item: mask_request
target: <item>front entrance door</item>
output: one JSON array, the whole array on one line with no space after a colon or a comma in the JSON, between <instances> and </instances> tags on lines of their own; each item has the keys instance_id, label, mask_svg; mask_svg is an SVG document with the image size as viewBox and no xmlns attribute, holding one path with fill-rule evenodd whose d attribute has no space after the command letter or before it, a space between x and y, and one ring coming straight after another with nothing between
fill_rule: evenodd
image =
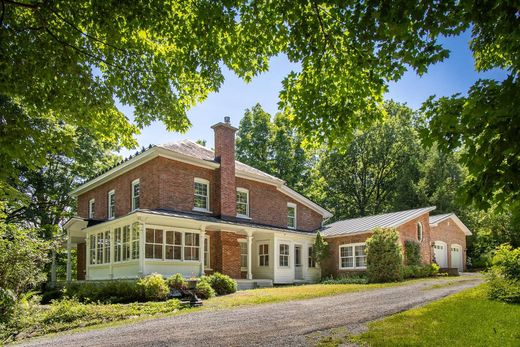
<instances>
[{"instance_id":1,"label":"front entrance door","mask_svg":"<svg viewBox=\"0 0 520 347\"><path fill-rule=\"evenodd\" d=\"M295 245L295 279L298 280L303 280L302 258L302 249L301 245Z\"/></svg>"}]
</instances>

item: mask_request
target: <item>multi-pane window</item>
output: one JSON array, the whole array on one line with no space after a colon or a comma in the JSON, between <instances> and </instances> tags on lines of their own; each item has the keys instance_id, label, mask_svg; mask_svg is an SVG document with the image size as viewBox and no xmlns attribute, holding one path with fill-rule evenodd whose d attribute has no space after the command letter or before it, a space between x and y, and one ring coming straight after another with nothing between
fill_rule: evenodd
<instances>
[{"instance_id":1,"label":"multi-pane window","mask_svg":"<svg viewBox=\"0 0 520 347\"><path fill-rule=\"evenodd\" d=\"M269 265L269 245L267 244L260 244L259 247L259 266L263 266L268 267Z\"/></svg>"},{"instance_id":2,"label":"multi-pane window","mask_svg":"<svg viewBox=\"0 0 520 347\"><path fill-rule=\"evenodd\" d=\"M365 244L350 244L348 245L344 245L340 246L340 268L348 269L365 268L366 266L366 257L365 248L366 248Z\"/></svg>"},{"instance_id":3,"label":"multi-pane window","mask_svg":"<svg viewBox=\"0 0 520 347\"><path fill-rule=\"evenodd\" d=\"M241 268L243 269L247 269L248 265L248 260L247 262L248 256L248 248L247 243L246 241L238 243L240 244L240 260Z\"/></svg>"},{"instance_id":4,"label":"multi-pane window","mask_svg":"<svg viewBox=\"0 0 520 347\"><path fill-rule=\"evenodd\" d=\"M419 242L422 242L423 238L423 228L422 223L418 222L420 223L417 223L417 238Z\"/></svg>"},{"instance_id":5,"label":"multi-pane window","mask_svg":"<svg viewBox=\"0 0 520 347\"><path fill-rule=\"evenodd\" d=\"M182 260L182 233L176 231L168 230L166 231L165 250L165 259L170 260Z\"/></svg>"},{"instance_id":6,"label":"multi-pane window","mask_svg":"<svg viewBox=\"0 0 520 347\"><path fill-rule=\"evenodd\" d=\"M185 233L184 235L185 239L184 246L184 260L199 260L199 234L193 233Z\"/></svg>"},{"instance_id":7,"label":"multi-pane window","mask_svg":"<svg viewBox=\"0 0 520 347\"><path fill-rule=\"evenodd\" d=\"M114 229L114 261L119 263L122 259L122 232L120 227Z\"/></svg>"},{"instance_id":8,"label":"multi-pane window","mask_svg":"<svg viewBox=\"0 0 520 347\"><path fill-rule=\"evenodd\" d=\"M110 231L105 231L104 244L104 263L110 263L110 259L111 255L110 254L111 248L110 241L111 243L110 236L111 238Z\"/></svg>"},{"instance_id":9,"label":"multi-pane window","mask_svg":"<svg viewBox=\"0 0 520 347\"><path fill-rule=\"evenodd\" d=\"M236 197L236 212L238 216L249 217L249 192L247 189L241 188L237 188Z\"/></svg>"},{"instance_id":10,"label":"multi-pane window","mask_svg":"<svg viewBox=\"0 0 520 347\"><path fill-rule=\"evenodd\" d=\"M93 265L96 264L102 264L110 262L110 231L106 231L104 232L99 232L95 234L91 234L89 237L89 255L90 257L89 264Z\"/></svg>"},{"instance_id":11,"label":"multi-pane window","mask_svg":"<svg viewBox=\"0 0 520 347\"><path fill-rule=\"evenodd\" d=\"M94 219L95 217L95 199L90 199L88 203L88 218L90 219Z\"/></svg>"},{"instance_id":12,"label":"multi-pane window","mask_svg":"<svg viewBox=\"0 0 520 347\"><path fill-rule=\"evenodd\" d=\"M96 264L96 236L97 235L93 234L89 236L89 251L90 249L89 258L90 258L89 262L91 265Z\"/></svg>"},{"instance_id":13,"label":"multi-pane window","mask_svg":"<svg viewBox=\"0 0 520 347\"><path fill-rule=\"evenodd\" d=\"M194 185L194 209L201 211L209 211L209 181L198 178L195 178Z\"/></svg>"},{"instance_id":14,"label":"multi-pane window","mask_svg":"<svg viewBox=\"0 0 520 347\"><path fill-rule=\"evenodd\" d=\"M139 234L140 228L140 224L135 222L132 226L132 237L131 241L132 245L131 256L132 259L139 259L139 253L140 249L139 246L140 240Z\"/></svg>"},{"instance_id":15,"label":"multi-pane window","mask_svg":"<svg viewBox=\"0 0 520 347\"><path fill-rule=\"evenodd\" d=\"M313 247L309 247L308 250L308 267L310 268L314 268L316 267L316 263L314 258L313 255Z\"/></svg>"},{"instance_id":16,"label":"multi-pane window","mask_svg":"<svg viewBox=\"0 0 520 347\"><path fill-rule=\"evenodd\" d=\"M280 244L279 247L279 266L282 267L288 267L289 265L289 245L287 244Z\"/></svg>"},{"instance_id":17,"label":"multi-pane window","mask_svg":"<svg viewBox=\"0 0 520 347\"><path fill-rule=\"evenodd\" d=\"M97 248L96 257L96 264L100 264L104 263L103 257L104 243L104 233L102 232L96 234L96 244Z\"/></svg>"},{"instance_id":18,"label":"multi-pane window","mask_svg":"<svg viewBox=\"0 0 520 347\"><path fill-rule=\"evenodd\" d=\"M113 190L108 193L108 218L111 219L115 218L115 191Z\"/></svg>"},{"instance_id":19,"label":"multi-pane window","mask_svg":"<svg viewBox=\"0 0 520 347\"><path fill-rule=\"evenodd\" d=\"M132 181L132 210L135 210L140 208L140 183L139 179Z\"/></svg>"},{"instance_id":20,"label":"multi-pane window","mask_svg":"<svg viewBox=\"0 0 520 347\"><path fill-rule=\"evenodd\" d=\"M206 268L210 268L210 245L209 236L205 236L204 241L204 267Z\"/></svg>"},{"instance_id":21,"label":"multi-pane window","mask_svg":"<svg viewBox=\"0 0 520 347\"><path fill-rule=\"evenodd\" d=\"M295 229L296 227L296 205L292 203L288 203L287 208L288 219L287 226L288 224L288 228L292 228Z\"/></svg>"},{"instance_id":22,"label":"multi-pane window","mask_svg":"<svg viewBox=\"0 0 520 347\"><path fill-rule=\"evenodd\" d=\"M145 239L146 243L145 244L145 257L149 259L163 259L163 252L162 254L163 246L163 230L159 229L147 228L146 230Z\"/></svg>"},{"instance_id":23,"label":"multi-pane window","mask_svg":"<svg viewBox=\"0 0 520 347\"><path fill-rule=\"evenodd\" d=\"M123 227L122 248L122 261L130 260L130 254L131 256L130 250L131 240L130 227L131 226L127 225Z\"/></svg>"}]
</instances>

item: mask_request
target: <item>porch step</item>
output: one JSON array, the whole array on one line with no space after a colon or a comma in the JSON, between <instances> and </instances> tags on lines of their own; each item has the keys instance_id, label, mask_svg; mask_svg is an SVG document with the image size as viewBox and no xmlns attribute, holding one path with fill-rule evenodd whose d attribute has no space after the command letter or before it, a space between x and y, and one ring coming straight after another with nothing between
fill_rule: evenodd
<instances>
[{"instance_id":1,"label":"porch step","mask_svg":"<svg viewBox=\"0 0 520 347\"><path fill-rule=\"evenodd\" d=\"M239 290L245 290L249 289L262 288L273 287L273 281L270 279L254 279L250 280L244 279L237 279L238 289Z\"/></svg>"}]
</instances>

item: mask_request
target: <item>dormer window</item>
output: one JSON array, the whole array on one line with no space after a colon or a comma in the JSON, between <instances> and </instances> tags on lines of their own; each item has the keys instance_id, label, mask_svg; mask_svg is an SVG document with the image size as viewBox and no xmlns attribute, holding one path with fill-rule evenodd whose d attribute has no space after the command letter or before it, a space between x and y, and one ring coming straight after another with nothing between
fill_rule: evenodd
<instances>
[{"instance_id":1,"label":"dormer window","mask_svg":"<svg viewBox=\"0 0 520 347\"><path fill-rule=\"evenodd\" d=\"M204 179L198 178L194 178L194 210L198 211L207 212L209 211L209 181Z\"/></svg>"},{"instance_id":2,"label":"dormer window","mask_svg":"<svg viewBox=\"0 0 520 347\"><path fill-rule=\"evenodd\" d=\"M90 219L94 219L95 217L95 199L90 199L88 203L88 218Z\"/></svg>"},{"instance_id":3,"label":"dormer window","mask_svg":"<svg viewBox=\"0 0 520 347\"><path fill-rule=\"evenodd\" d=\"M108 193L108 219L114 219L115 217L115 192L116 191L112 190Z\"/></svg>"},{"instance_id":4,"label":"dormer window","mask_svg":"<svg viewBox=\"0 0 520 347\"><path fill-rule=\"evenodd\" d=\"M236 199L236 207L237 217L242 217L249 218L249 192L247 189L243 188L237 188Z\"/></svg>"},{"instance_id":5,"label":"dormer window","mask_svg":"<svg viewBox=\"0 0 520 347\"><path fill-rule=\"evenodd\" d=\"M296 204L292 203L288 203L287 206L288 220L287 224L288 228L295 229L296 229L296 221L297 211Z\"/></svg>"},{"instance_id":6,"label":"dormer window","mask_svg":"<svg viewBox=\"0 0 520 347\"><path fill-rule=\"evenodd\" d=\"M140 181L141 180L137 179L132 182L132 211L140 208Z\"/></svg>"}]
</instances>

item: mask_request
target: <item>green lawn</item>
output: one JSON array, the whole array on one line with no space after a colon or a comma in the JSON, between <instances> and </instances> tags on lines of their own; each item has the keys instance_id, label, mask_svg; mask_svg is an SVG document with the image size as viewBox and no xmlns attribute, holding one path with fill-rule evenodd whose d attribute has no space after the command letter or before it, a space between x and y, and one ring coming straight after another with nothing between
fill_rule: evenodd
<instances>
[{"instance_id":1,"label":"green lawn","mask_svg":"<svg viewBox=\"0 0 520 347\"><path fill-rule=\"evenodd\" d=\"M371 346L516 346L520 346L520 305L507 304L486 299L486 285L481 285L475 288L470 289L429 304L423 307L403 312L389 317L380 321L369 323L367 332L351 338L354 342Z\"/></svg>"}]
</instances>

